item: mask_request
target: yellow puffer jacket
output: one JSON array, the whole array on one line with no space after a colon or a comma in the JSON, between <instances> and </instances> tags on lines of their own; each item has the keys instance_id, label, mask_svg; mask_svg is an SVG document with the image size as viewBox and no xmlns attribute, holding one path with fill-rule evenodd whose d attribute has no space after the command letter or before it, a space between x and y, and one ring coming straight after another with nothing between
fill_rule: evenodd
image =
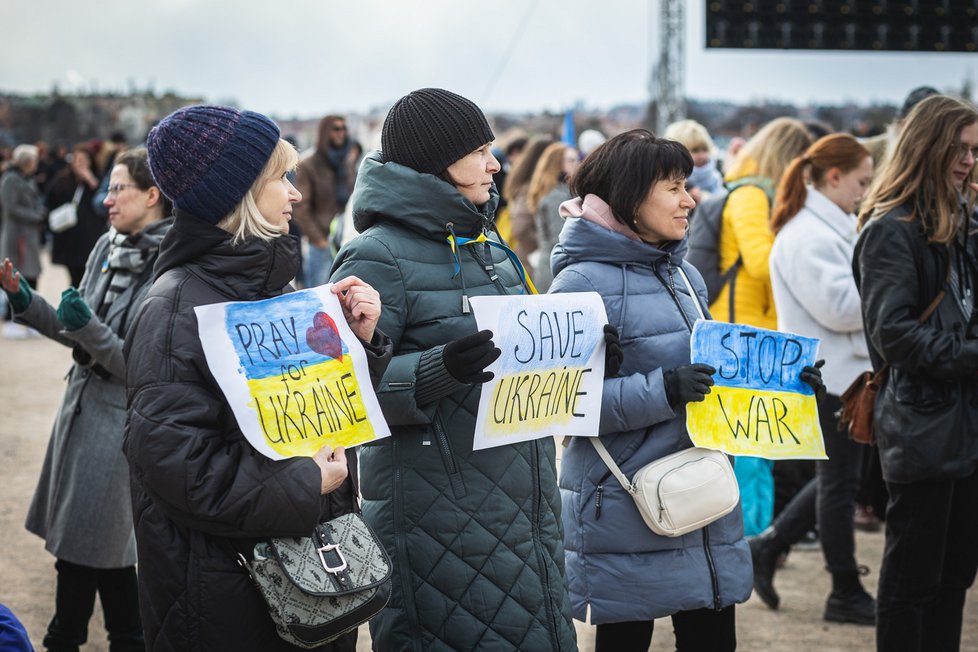
<instances>
[{"instance_id":1,"label":"yellow puffer jacket","mask_svg":"<svg viewBox=\"0 0 978 652\"><path fill-rule=\"evenodd\" d=\"M716 320L735 322L773 330L777 330L777 321L769 269L769 255L774 242L774 235L769 226L771 204L767 194L760 187L744 185L732 191L724 208L719 246L720 270L729 269L740 256L743 262L734 280L726 285L709 309ZM729 307L731 288L734 288L734 314L732 320Z\"/></svg>"}]
</instances>

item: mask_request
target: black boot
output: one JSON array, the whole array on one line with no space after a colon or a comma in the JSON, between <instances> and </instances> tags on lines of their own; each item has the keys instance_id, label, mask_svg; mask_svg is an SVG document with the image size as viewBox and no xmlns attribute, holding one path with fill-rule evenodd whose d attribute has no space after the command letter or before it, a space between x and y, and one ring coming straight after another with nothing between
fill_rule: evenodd
<instances>
[{"instance_id":1,"label":"black boot","mask_svg":"<svg viewBox=\"0 0 978 652\"><path fill-rule=\"evenodd\" d=\"M780 598L773 585L773 578L776 568L778 559L783 549L776 532L773 528L768 528L764 533L748 539L753 563L753 581L754 591L770 609L778 609Z\"/></svg>"},{"instance_id":2,"label":"black boot","mask_svg":"<svg viewBox=\"0 0 978 652\"><path fill-rule=\"evenodd\" d=\"M833 588L827 600L823 617L826 621L842 623L851 623L863 625L875 625L875 600L864 589L859 579L859 571L855 570L842 573L833 573Z\"/></svg>"}]
</instances>

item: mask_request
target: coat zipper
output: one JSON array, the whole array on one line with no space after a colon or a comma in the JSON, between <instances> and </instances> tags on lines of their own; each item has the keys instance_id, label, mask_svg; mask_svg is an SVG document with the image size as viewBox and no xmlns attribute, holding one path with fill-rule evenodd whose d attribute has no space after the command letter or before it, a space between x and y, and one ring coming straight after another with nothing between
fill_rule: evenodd
<instances>
[{"instance_id":1,"label":"coat zipper","mask_svg":"<svg viewBox=\"0 0 978 652\"><path fill-rule=\"evenodd\" d=\"M394 523L394 533L396 553L398 561L396 567L399 573L402 598L412 638L416 646L420 645L422 639L414 593L414 589L411 583L409 568L410 568L407 545L403 524L403 511L400 505L403 494L401 470L400 440L396 437L392 437L392 452L394 472L394 490L392 496L392 507Z\"/></svg>"},{"instance_id":2,"label":"coat zipper","mask_svg":"<svg viewBox=\"0 0 978 652\"><path fill-rule=\"evenodd\" d=\"M555 649L560 650L560 640L554 611L553 598L551 588L551 580L546 562L547 556L542 544L540 530L542 494L542 486L539 467L540 459L539 448L541 440L533 440L531 450L531 457L534 470L532 476L534 488L532 532L534 546L536 550L540 569L540 574L543 581L543 593L544 605L553 638Z\"/></svg>"},{"instance_id":3,"label":"coat zipper","mask_svg":"<svg viewBox=\"0 0 978 652\"><path fill-rule=\"evenodd\" d=\"M465 497L467 492L448 440L447 435L441 423L440 415L436 413L432 421L432 425L439 450L452 487L453 493L457 499Z\"/></svg>"},{"instance_id":4,"label":"coat zipper","mask_svg":"<svg viewBox=\"0 0 978 652\"><path fill-rule=\"evenodd\" d=\"M717 612L722 610L719 592L719 582L710 546L709 524L703 528L703 542L705 555L710 573L713 593L714 608Z\"/></svg>"}]
</instances>

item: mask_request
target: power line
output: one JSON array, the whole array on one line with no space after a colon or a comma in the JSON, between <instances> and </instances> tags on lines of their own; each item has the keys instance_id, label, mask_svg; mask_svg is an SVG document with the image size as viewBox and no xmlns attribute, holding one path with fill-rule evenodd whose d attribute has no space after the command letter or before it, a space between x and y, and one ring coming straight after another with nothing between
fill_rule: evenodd
<instances>
[{"instance_id":1,"label":"power line","mask_svg":"<svg viewBox=\"0 0 978 652\"><path fill-rule=\"evenodd\" d=\"M508 64L510 58L518 42L522 36L529 22L529 18L539 3L539 0L533 0L521 20L505 52L503 57L490 79L484 92L482 104L485 106L489 99L493 90L502 73Z\"/></svg>"}]
</instances>

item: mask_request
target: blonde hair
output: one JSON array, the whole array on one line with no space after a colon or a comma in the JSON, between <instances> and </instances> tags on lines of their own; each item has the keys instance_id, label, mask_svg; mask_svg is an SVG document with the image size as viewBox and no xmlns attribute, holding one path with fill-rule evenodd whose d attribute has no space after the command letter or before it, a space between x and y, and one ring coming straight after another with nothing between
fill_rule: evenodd
<instances>
[{"instance_id":1,"label":"blonde hair","mask_svg":"<svg viewBox=\"0 0 978 652\"><path fill-rule=\"evenodd\" d=\"M871 184L859 216L860 229L875 215L883 215L904 204L910 204L911 211L906 220L920 220L930 243L951 243L957 235L959 227L959 190L951 183L950 172L961 154L960 135L963 129L978 122L978 109L972 104L943 95L934 95L918 103L906 118L897 140L882 169ZM965 183L974 182L978 173L978 168L973 167ZM974 210L974 200L970 199L968 209L969 213Z\"/></svg>"},{"instance_id":2,"label":"blonde hair","mask_svg":"<svg viewBox=\"0 0 978 652\"><path fill-rule=\"evenodd\" d=\"M545 149L538 160L528 186L527 195L527 206L531 212L535 212L540 201L554 188L558 185L563 164L563 157L568 148L566 144L559 142L550 145Z\"/></svg>"},{"instance_id":3,"label":"blonde hair","mask_svg":"<svg viewBox=\"0 0 978 652\"><path fill-rule=\"evenodd\" d=\"M283 235L281 229L268 221L261 213L255 201L266 183L278 179L284 174L295 169L298 162L298 155L294 146L284 140L280 139L257 179L242 199L229 214L218 223L218 227L233 235L232 244L237 245L249 237L255 237L268 241Z\"/></svg>"},{"instance_id":4,"label":"blonde hair","mask_svg":"<svg viewBox=\"0 0 978 652\"><path fill-rule=\"evenodd\" d=\"M802 122L794 118L782 117L771 121L755 134L738 153L727 176L727 180L735 180L742 177L754 175L769 178L776 187L790 162L795 158L803 154L814 140Z\"/></svg>"},{"instance_id":5,"label":"blonde hair","mask_svg":"<svg viewBox=\"0 0 978 652\"><path fill-rule=\"evenodd\" d=\"M704 146L711 156L715 155L716 148L712 139L706 128L695 120L687 119L672 123L666 127L663 136L664 138L677 141L682 144L691 151L695 148Z\"/></svg>"}]
</instances>

